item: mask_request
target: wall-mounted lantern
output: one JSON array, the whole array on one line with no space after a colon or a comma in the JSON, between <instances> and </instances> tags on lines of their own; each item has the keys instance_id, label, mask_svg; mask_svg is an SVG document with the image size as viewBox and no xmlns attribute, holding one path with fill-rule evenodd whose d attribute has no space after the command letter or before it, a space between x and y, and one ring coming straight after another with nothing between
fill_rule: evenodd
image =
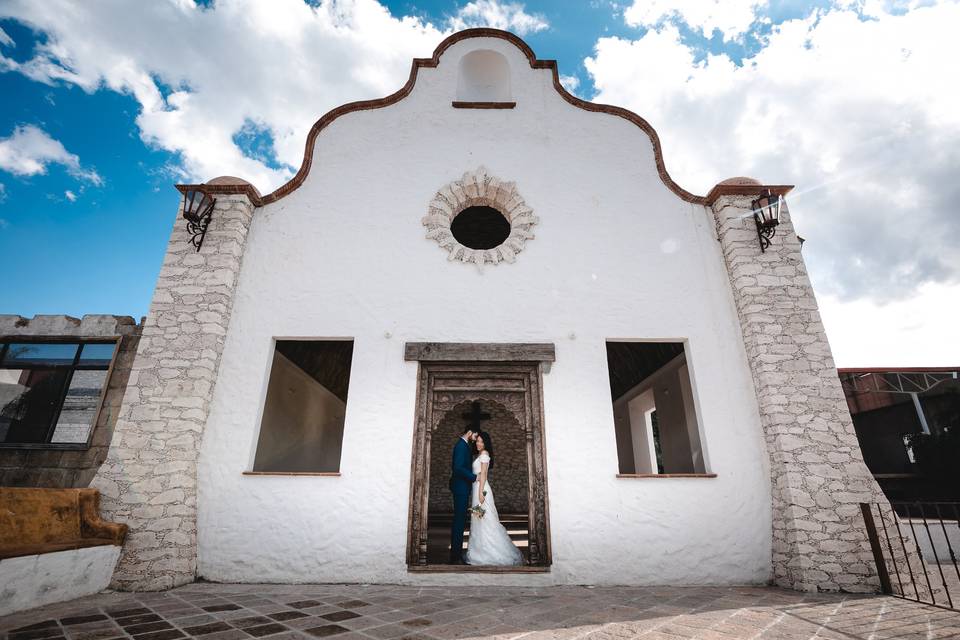
<instances>
[{"instance_id":1,"label":"wall-mounted lantern","mask_svg":"<svg viewBox=\"0 0 960 640\"><path fill-rule=\"evenodd\" d=\"M216 200L206 193L196 190L185 191L183 217L187 222L187 231L192 235L191 243L199 252L208 227Z\"/></svg>"},{"instance_id":2,"label":"wall-mounted lantern","mask_svg":"<svg viewBox=\"0 0 960 640\"><path fill-rule=\"evenodd\" d=\"M780 221L780 216L783 200L781 195L772 193L768 188L766 193L752 203L753 214L756 225L761 251L764 252L770 245Z\"/></svg>"}]
</instances>

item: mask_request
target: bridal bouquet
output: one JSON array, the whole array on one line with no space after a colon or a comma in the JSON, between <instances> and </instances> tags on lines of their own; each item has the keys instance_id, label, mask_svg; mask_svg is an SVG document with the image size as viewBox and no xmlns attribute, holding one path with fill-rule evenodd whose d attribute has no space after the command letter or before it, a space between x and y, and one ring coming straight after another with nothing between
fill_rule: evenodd
<instances>
[{"instance_id":1,"label":"bridal bouquet","mask_svg":"<svg viewBox=\"0 0 960 640\"><path fill-rule=\"evenodd\" d=\"M470 514L475 515L479 518L483 518L486 512L484 508L478 504L471 507L466 511Z\"/></svg>"},{"instance_id":2,"label":"bridal bouquet","mask_svg":"<svg viewBox=\"0 0 960 640\"><path fill-rule=\"evenodd\" d=\"M471 507L467 510L468 514L472 514L478 516L476 517L481 518L485 515L486 511L480 504L478 504ZM483 491L483 496L487 495L487 491Z\"/></svg>"}]
</instances>

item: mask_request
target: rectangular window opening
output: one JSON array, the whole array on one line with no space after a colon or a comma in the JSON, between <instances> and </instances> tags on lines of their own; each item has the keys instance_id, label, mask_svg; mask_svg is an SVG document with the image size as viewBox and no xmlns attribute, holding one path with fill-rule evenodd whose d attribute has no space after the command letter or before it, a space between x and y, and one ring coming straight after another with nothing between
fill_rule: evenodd
<instances>
[{"instance_id":1,"label":"rectangular window opening","mask_svg":"<svg viewBox=\"0 0 960 640\"><path fill-rule=\"evenodd\" d=\"M631 475L706 474L692 389L683 342L620 342L608 341L606 345L620 474Z\"/></svg>"},{"instance_id":2,"label":"rectangular window opening","mask_svg":"<svg viewBox=\"0 0 960 640\"><path fill-rule=\"evenodd\" d=\"M274 352L253 468L253 472L278 473L324 473L339 472L344 424L353 349L353 340L277 340Z\"/></svg>"},{"instance_id":3,"label":"rectangular window opening","mask_svg":"<svg viewBox=\"0 0 960 640\"><path fill-rule=\"evenodd\" d=\"M0 447L86 447L94 429L109 371L116 349L117 341L71 341L56 340L48 342L36 341L0 342Z\"/></svg>"}]
</instances>

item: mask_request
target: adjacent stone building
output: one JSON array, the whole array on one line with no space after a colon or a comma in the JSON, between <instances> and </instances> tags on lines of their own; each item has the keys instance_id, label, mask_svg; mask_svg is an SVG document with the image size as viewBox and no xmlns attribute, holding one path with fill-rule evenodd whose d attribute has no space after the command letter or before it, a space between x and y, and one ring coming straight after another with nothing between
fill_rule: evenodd
<instances>
[{"instance_id":1,"label":"adjacent stone building","mask_svg":"<svg viewBox=\"0 0 960 640\"><path fill-rule=\"evenodd\" d=\"M784 204L772 239L760 233L758 207L791 189L742 178L723 181L704 197L683 190L668 175L659 138L647 122L625 109L585 102L562 89L554 62L539 60L524 42L508 32L475 28L444 39L431 58L416 59L406 85L385 99L347 104L321 117L309 134L303 165L291 181L266 196L238 177L187 186L113 431L109 454L91 484L102 491L105 516L132 527L113 583L127 589L162 589L201 578L217 581L563 584L777 584L797 589L871 591L879 585L857 503L884 500L861 457L794 229ZM443 563L450 509L445 476L457 431L467 423L491 431L499 457L489 480L515 519L510 530L527 563L521 568L465 576Z\"/></svg>"},{"instance_id":2,"label":"adjacent stone building","mask_svg":"<svg viewBox=\"0 0 960 640\"><path fill-rule=\"evenodd\" d=\"M60 315L40 315L30 318L13 315L0 315L0 406L0 487L87 487L106 457L140 337L140 326L130 316L86 315L81 319ZM54 382L56 387L43 394L42 402L57 412L42 411L37 416L21 401L33 389L42 391L41 384L31 385L28 380L31 376L39 383L45 378ZM16 347L40 347L55 344L57 354L27 353L20 357L13 356ZM95 360L85 357L93 349L100 349ZM62 357L77 358L77 367Z\"/></svg>"}]
</instances>

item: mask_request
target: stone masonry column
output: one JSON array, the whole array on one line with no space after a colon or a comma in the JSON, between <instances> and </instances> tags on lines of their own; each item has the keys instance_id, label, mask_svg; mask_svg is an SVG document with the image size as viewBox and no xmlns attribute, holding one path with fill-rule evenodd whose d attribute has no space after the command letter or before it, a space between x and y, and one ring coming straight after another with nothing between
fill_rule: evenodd
<instances>
[{"instance_id":1,"label":"stone masonry column","mask_svg":"<svg viewBox=\"0 0 960 640\"><path fill-rule=\"evenodd\" d=\"M735 195L708 196L713 210L755 388L770 461L773 501L773 566L776 585L803 591L832 590L871 592L879 590L879 581L858 504L864 502L887 502L865 464L860 449L789 213L783 214L770 248L761 253L750 204L765 190L756 182L739 180Z\"/></svg>"},{"instance_id":2,"label":"stone masonry column","mask_svg":"<svg viewBox=\"0 0 960 640\"><path fill-rule=\"evenodd\" d=\"M130 530L111 584L121 590L160 590L194 581L196 573L197 460L227 330L244 247L254 208L248 195L217 195L211 221L199 252L191 245L185 222L178 212L122 403L107 459L90 485L101 491L101 508L107 520L128 523Z\"/></svg>"}]
</instances>

